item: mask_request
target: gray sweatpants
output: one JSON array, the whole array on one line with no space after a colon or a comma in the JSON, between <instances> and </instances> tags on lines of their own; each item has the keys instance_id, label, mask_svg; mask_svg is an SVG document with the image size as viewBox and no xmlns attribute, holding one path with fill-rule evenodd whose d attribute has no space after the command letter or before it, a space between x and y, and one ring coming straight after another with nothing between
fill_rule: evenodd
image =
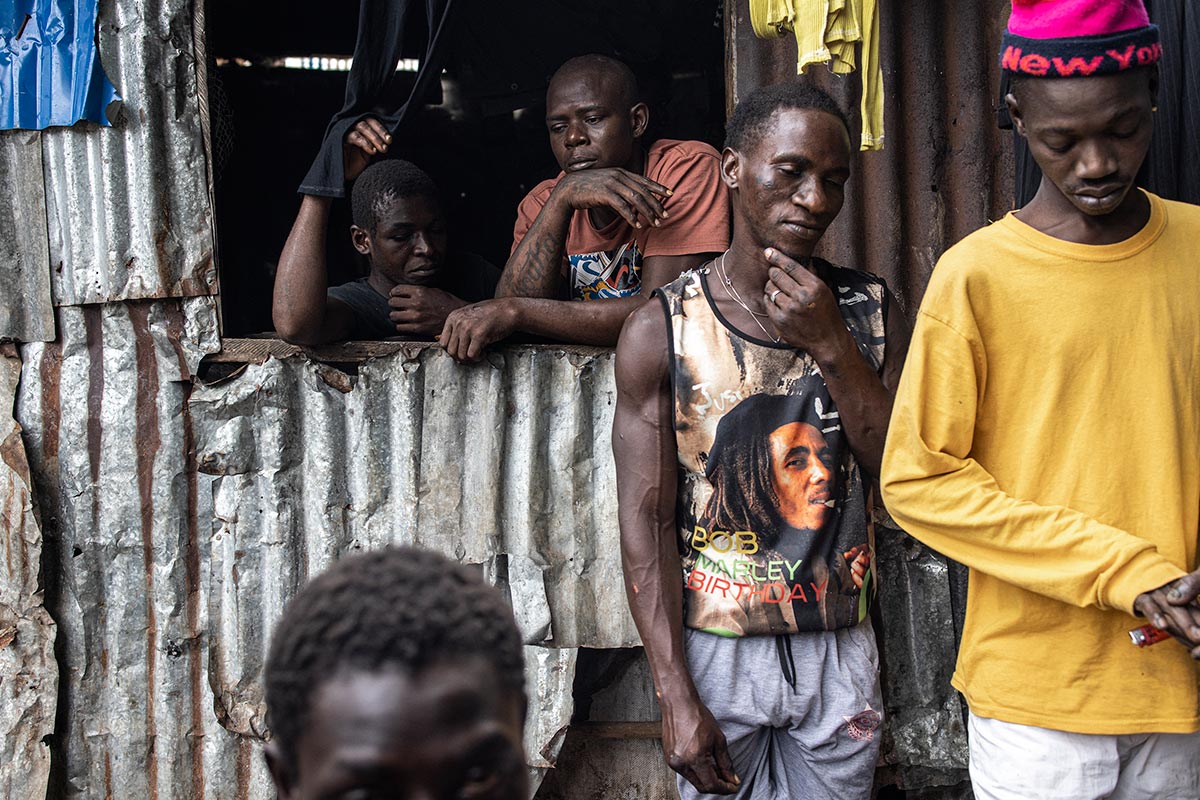
<instances>
[{"instance_id":1,"label":"gray sweatpants","mask_svg":"<svg viewBox=\"0 0 1200 800\"><path fill-rule=\"evenodd\" d=\"M789 636L796 678L794 690L785 679L775 636L762 636L733 639L685 629L685 649L690 671L702 699L723 730L736 773L742 779L736 800L851 800L869 797L880 743L882 715L878 654L870 620L854 628ZM725 797L700 794L681 776L676 779L682 800Z\"/></svg>"}]
</instances>

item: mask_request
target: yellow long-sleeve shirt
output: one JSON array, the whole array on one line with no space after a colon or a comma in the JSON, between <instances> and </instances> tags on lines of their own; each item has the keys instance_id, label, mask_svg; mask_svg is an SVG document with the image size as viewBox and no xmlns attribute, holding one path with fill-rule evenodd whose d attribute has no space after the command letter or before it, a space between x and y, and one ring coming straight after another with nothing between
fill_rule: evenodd
<instances>
[{"instance_id":1,"label":"yellow long-sleeve shirt","mask_svg":"<svg viewBox=\"0 0 1200 800\"><path fill-rule=\"evenodd\" d=\"M883 499L892 516L913 536L970 568L966 624L953 682L978 716L1081 733L1189 732L1200 729L1200 668L1175 641L1137 650L1125 632L1143 622L1131 614L1135 597L1195 569L1200 518L1200 207L1150 197L1153 213L1143 230L1124 242L1100 247L1068 243L1039 232L1009 215L949 249L937 265L920 310L892 418L882 468Z\"/></svg>"}]
</instances>

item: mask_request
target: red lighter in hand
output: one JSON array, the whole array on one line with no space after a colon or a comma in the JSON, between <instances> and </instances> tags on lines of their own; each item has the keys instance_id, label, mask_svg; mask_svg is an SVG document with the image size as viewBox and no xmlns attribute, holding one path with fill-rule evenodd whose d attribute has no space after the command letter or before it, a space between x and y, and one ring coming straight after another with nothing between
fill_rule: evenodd
<instances>
[{"instance_id":1,"label":"red lighter in hand","mask_svg":"<svg viewBox=\"0 0 1200 800\"><path fill-rule=\"evenodd\" d=\"M1171 638L1171 634L1152 625L1148 624L1128 632L1132 643L1138 647L1143 648Z\"/></svg>"}]
</instances>

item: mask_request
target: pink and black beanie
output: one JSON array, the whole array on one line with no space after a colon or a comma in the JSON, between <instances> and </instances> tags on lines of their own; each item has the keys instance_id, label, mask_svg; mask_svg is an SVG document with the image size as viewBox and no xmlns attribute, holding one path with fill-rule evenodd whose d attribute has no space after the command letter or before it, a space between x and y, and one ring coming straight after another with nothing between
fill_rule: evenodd
<instances>
[{"instance_id":1,"label":"pink and black beanie","mask_svg":"<svg viewBox=\"0 0 1200 800\"><path fill-rule=\"evenodd\" d=\"M1033 77L1078 77L1113 74L1156 63L1162 55L1158 26L1151 24L1142 0L1012 0L1012 12L1001 46L1001 67L1008 74Z\"/></svg>"}]
</instances>

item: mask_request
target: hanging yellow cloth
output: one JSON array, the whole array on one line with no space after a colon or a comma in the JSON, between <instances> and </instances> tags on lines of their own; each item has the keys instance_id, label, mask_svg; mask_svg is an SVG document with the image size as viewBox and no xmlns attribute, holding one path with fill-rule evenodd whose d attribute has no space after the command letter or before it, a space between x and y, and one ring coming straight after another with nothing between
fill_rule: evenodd
<instances>
[{"instance_id":1,"label":"hanging yellow cloth","mask_svg":"<svg viewBox=\"0 0 1200 800\"><path fill-rule=\"evenodd\" d=\"M758 38L775 38L791 33L796 37L798 48L798 74L804 74L811 63L826 63L833 73L841 75L860 69L862 88L861 108L862 126L861 150L877 150L882 148L884 139L883 108L884 97L882 71L879 55L879 25L878 0L750 0L750 15L753 28ZM861 45L861 53L856 61L856 45Z\"/></svg>"}]
</instances>

